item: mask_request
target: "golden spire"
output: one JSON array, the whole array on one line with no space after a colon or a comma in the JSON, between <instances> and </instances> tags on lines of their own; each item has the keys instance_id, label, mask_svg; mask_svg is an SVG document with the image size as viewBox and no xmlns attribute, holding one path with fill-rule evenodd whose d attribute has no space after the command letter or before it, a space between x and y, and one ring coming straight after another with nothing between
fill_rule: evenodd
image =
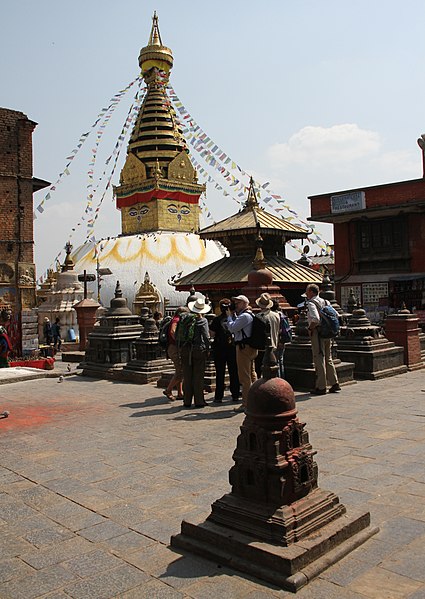
<instances>
[{"instance_id":1,"label":"golden spire","mask_svg":"<svg viewBox=\"0 0 425 599\"><path fill-rule=\"evenodd\" d=\"M255 208L259 206L255 191L253 178L251 176L250 178L250 182L247 200L245 204L245 208L249 208L251 209Z\"/></svg>"},{"instance_id":2,"label":"golden spire","mask_svg":"<svg viewBox=\"0 0 425 599\"><path fill-rule=\"evenodd\" d=\"M162 42L159 30L158 23L158 18L156 12L155 10L152 19L153 23L151 32L148 43L149 46L155 45L162 46Z\"/></svg>"},{"instance_id":3,"label":"golden spire","mask_svg":"<svg viewBox=\"0 0 425 599\"><path fill-rule=\"evenodd\" d=\"M262 247L263 245L263 239L260 232L260 226L257 222L256 250L256 254L252 263L255 270L265 269L267 263L265 259Z\"/></svg>"},{"instance_id":4,"label":"golden spire","mask_svg":"<svg viewBox=\"0 0 425 599\"><path fill-rule=\"evenodd\" d=\"M154 68L165 73L167 77L173 65L173 57L171 49L162 45L162 41L159 30L158 19L155 11L152 19L153 23L147 46L143 47L140 52L139 59L139 64L144 78L147 83L151 82L147 77L148 73Z\"/></svg>"}]
</instances>

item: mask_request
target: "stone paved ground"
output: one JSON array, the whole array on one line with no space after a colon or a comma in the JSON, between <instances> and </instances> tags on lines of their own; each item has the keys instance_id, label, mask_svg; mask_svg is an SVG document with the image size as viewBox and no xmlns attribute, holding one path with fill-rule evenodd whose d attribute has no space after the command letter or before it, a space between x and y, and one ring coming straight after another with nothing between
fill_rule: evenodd
<instances>
[{"instance_id":1,"label":"stone paved ground","mask_svg":"<svg viewBox=\"0 0 425 599\"><path fill-rule=\"evenodd\" d=\"M231 403L199 410L182 410L179 403L169 403L154 386L139 386L70 376L61 383L51 378L9 384L1 386L0 410L9 409L11 417L0 420L0 599L29 599L37 597L87 599L117 597L140 599L263 599L293 595L216 564L169 549L170 536L178 532L182 519L208 514L211 502L229 490L227 476L242 416L233 413ZM345 388L341 394L314 398L297 393L299 415L306 423L317 457L320 487L336 492L347 507L358 506L371 510L373 524L381 526L378 534L296 594L299 599L425 598L425 549L425 372L416 372L377 382L362 382Z\"/></svg>"}]
</instances>

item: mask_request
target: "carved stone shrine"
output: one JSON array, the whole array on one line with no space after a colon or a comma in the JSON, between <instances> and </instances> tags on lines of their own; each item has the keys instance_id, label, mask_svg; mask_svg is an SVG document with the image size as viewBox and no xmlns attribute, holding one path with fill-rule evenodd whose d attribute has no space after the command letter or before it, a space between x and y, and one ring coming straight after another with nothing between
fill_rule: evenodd
<instances>
[{"instance_id":1,"label":"carved stone shrine","mask_svg":"<svg viewBox=\"0 0 425 599\"><path fill-rule=\"evenodd\" d=\"M389 341L384 335L381 327L371 324L364 309L358 307L353 310L353 314L349 317L346 326L341 327L340 335L337 339L337 354L340 359L355 363L354 378L374 380L407 372L407 367L404 363L404 351L402 347L396 346L394 342Z\"/></svg>"},{"instance_id":2,"label":"carved stone shrine","mask_svg":"<svg viewBox=\"0 0 425 599\"><path fill-rule=\"evenodd\" d=\"M263 367L263 377L254 383L249 391L246 417L242 425L233 457L235 463L228 474L232 490L213 503L211 513L205 521L198 523L183 521L180 534L171 538L172 545L192 552L295 592L324 570L376 533L378 529L370 527L370 513L362 511L349 515L334 493L318 488L318 467L313 458L315 454L304 423L298 420L293 388L284 380L274 376L277 369L275 362L269 369Z\"/></svg>"},{"instance_id":3,"label":"carved stone shrine","mask_svg":"<svg viewBox=\"0 0 425 599\"><path fill-rule=\"evenodd\" d=\"M109 310L100 319L100 324L94 327L92 332L88 336L88 341L84 359L80 366L83 370L82 375L100 378L114 379L118 378L125 364L130 360L132 343L139 337L142 330L138 316L132 314L127 305L127 300L123 298L119 282L116 283L115 296L111 301Z\"/></svg>"},{"instance_id":4,"label":"carved stone shrine","mask_svg":"<svg viewBox=\"0 0 425 599\"><path fill-rule=\"evenodd\" d=\"M133 354L130 360L123 368L122 374L121 378L126 381L144 384L155 382L159 379L164 371L170 370L173 366L172 362L166 358L158 340L159 332L153 317L149 317L145 320L142 334L133 342Z\"/></svg>"}]
</instances>

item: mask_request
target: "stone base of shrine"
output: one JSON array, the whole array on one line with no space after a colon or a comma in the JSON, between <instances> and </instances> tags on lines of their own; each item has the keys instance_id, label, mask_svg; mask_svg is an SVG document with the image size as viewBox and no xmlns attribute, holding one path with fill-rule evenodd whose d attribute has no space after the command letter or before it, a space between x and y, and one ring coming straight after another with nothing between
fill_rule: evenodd
<instances>
[{"instance_id":1,"label":"stone base of shrine","mask_svg":"<svg viewBox=\"0 0 425 599\"><path fill-rule=\"evenodd\" d=\"M292 363L290 364L285 364L285 378L295 390L300 391L308 390L314 388L316 383L316 373L313 366L309 367ZM353 378L354 364L352 363L339 361L339 363L335 363L335 366L339 383L342 386L357 383Z\"/></svg>"},{"instance_id":2,"label":"stone base of shrine","mask_svg":"<svg viewBox=\"0 0 425 599\"><path fill-rule=\"evenodd\" d=\"M142 384L156 383L164 371L168 371L172 365L171 361L165 358L159 358L159 359L148 361L134 360L125 365L120 376L123 381Z\"/></svg>"},{"instance_id":3,"label":"stone base of shrine","mask_svg":"<svg viewBox=\"0 0 425 599\"><path fill-rule=\"evenodd\" d=\"M305 538L288 546L284 546L260 541L255 537L207 520L196 523L182 521L181 533L171 537L171 547L185 550L220 564L248 574L295 593L326 569L341 559L377 533L379 529L370 527L370 514L366 512L344 514Z\"/></svg>"}]
</instances>

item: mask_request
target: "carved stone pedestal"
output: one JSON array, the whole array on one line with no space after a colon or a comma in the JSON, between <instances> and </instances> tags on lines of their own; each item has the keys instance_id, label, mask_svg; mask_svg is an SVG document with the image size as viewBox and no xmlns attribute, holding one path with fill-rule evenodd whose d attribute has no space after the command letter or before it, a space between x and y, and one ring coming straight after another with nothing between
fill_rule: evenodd
<instances>
[{"instance_id":1,"label":"carved stone pedestal","mask_svg":"<svg viewBox=\"0 0 425 599\"><path fill-rule=\"evenodd\" d=\"M380 327L371 324L363 309L357 307L348 321L347 326L341 327L341 334L337 341L337 354L339 358L355 363L354 376L357 379L375 380L400 374L407 372L407 367L404 363L404 350L387 339L383 334Z\"/></svg>"},{"instance_id":2,"label":"carved stone pedestal","mask_svg":"<svg viewBox=\"0 0 425 599\"><path fill-rule=\"evenodd\" d=\"M122 380L141 384L145 384L155 382L159 379L164 371L168 371L173 366L171 361L165 357L158 341L158 329L153 318L150 317L145 320L143 331L141 335L133 344L134 350L134 354L129 362L124 367L121 374Z\"/></svg>"},{"instance_id":3,"label":"carved stone pedestal","mask_svg":"<svg viewBox=\"0 0 425 599\"><path fill-rule=\"evenodd\" d=\"M314 454L304 423L298 421L293 390L285 380L274 377L260 379L252 385L248 397L247 414L241 428L233 458L235 463L229 474L232 491L213 503L211 513L205 521L192 523L183 521L180 534L172 537L171 544L268 581L294 592L377 532L377 528L370 528L370 513L358 512L347 515L345 507L334 493L321 490L317 485L318 468L313 458ZM263 377L267 374L263 366Z\"/></svg>"}]
</instances>

